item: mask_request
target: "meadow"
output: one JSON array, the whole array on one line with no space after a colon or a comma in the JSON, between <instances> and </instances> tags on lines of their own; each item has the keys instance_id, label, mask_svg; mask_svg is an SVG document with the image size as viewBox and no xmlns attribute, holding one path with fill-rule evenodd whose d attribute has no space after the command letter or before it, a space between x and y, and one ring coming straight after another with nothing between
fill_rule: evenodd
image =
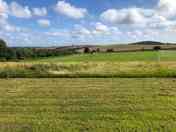
<instances>
[{"instance_id":1,"label":"meadow","mask_svg":"<svg viewBox=\"0 0 176 132\"><path fill-rule=\"evenodd\" d=\"M149 62L154 61L154 62L159 61L176 61L176 51L168 50L162 50L160 51L145 51L129 52L125 52L107 53L103 53L85 54L78 54L65 56L57 57L51 57L40 59L35 59L24 61L27 62L48 62L52 63L59 62L103 62L119 62L136 61L145 61Z\"/></svg>"},{"instance_id":2,"label":"meadow","mask_svg":"<svg viewBox=\"0 0 176 132\"><path fill-rule=\"evenodd\" d=\"M0 62L0 78L47 78L64 77L68 77L72 78L77 77L77 78L82 77L97 77L101 78L116 77L124 77L122 78L131 77L136 77L140 78L149 77L176 77L176 51L149 51L147 52L136 52L114 53L107 53L85 54L80 54L72 55L61 57L52 57L40 59L28 60L23 61L19 62Z\"/></svg>"},{"instance_id":3,"label":"meadow","mask_svg":"<svg viewBox=\"0 0 176 132\"><path fill-rule=\"evenodd\" d=\"M76 79L61 78L57 79L1 79L0 82L0 131L3 132L108 132L112 132L116 131L125 132L171 132L176 131L176 109L175 105L176 101L176 79L168 79L146 78L140 79L133 78L129 79L125 78L105 78L107 79L99 78L82 78Z\"/></svg>"},{"instance_id":4,"label":"meadow","mask_svg":"<svg viewBox=\"0 0 176 132\"><path fill-rule=\"evenodd\" d=\"M134 78L132 77L138 78L159 77L165 78L167 77L171 78L176 77L176 62L139 62L133 61L135 62L79 62L57 63L25 63L1 63L0 68L0 78L93 78L109 78L113 77L120 78Z\"/></svg>"},{"instance_id":5,"label":"meadow","mask_svg":"<svg viewBox=\"0 0 176 132\"><path fill-rule=\"evenodd\" d=\"M0 132L117 132L171 132L176 131L176 78L176 51L147 51L145 52L106 53L86 54L79 54L60 57L53 57L38 59L28 60L17 62L0 62Z\"/></svg>"}]
</instances>

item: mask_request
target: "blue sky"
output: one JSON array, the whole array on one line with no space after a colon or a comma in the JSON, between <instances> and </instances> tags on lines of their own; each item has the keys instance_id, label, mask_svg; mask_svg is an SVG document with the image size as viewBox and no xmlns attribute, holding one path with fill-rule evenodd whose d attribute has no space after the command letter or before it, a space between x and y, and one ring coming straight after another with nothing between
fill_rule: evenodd
<instances>
[{"instance_id":1,"label":"blue sky","mask_svg":"<svg viewBox=\"0 0 176 132\"><path fill-rule=\"evenodd\" d=\"M176 42L175 36L176 34L176 0L0 0L0 37L6 40L10 46L59 46L75 44L104 44L125 43L138 41L149 40L168 42Z\"/></svg>"}]
</instances>

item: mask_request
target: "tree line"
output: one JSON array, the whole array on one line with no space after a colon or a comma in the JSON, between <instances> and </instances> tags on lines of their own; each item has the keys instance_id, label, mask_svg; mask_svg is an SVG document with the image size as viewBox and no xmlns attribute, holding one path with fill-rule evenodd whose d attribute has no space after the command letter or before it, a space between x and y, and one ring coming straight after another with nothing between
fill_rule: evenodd
<instances>
[{"instance_id":1,"label":"tree line","mask_svg":"<svg viewBox=\"0 0 176 132\"><path fill-rule=\"evenodd\" d=\"M75 51L73 50L68 50L60 51L56 49L49 49L45 48L41 49L33 48L16 48L8 47L5 41L1 39L0 40L0 61L16 60L20 60L30 58L38 58L43 57L58 56L69 55L75 53Z\"/></svg>"}]
</instances>

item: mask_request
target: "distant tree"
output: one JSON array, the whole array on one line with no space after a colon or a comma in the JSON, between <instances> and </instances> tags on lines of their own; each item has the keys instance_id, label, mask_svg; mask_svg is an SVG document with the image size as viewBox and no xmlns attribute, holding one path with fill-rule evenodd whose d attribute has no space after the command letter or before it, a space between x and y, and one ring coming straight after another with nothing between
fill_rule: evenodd
<instances>
[{"instance_id":1,"label":"distant tree","mask_svg":"<svg viewBox=\"0 0 176 132\"><path fill-rule=\"evenodd\" d=\"M6 51L6 55L5 56L6 60L16 60L17 58L15 50L11 48L7 48Z\"/></svg>"},{"instance_id":2,"label":"distant tree","mask_svg":"<svg viewBox=\"0 0 176 132\"><path fill-rule=\"evenodd\" d=\"M4 48L2 49L7 48L7 45L5 41L1 39L0 40L0 49Z\"/></svg>"},{"instance_id":3,"label":"distant tree","mask_svg":"<svg viewBox=\"0 0 176 132\"><path fill-rule=\"evenodd\" d=\"M58 49L40 48L42 49L32 48L15 48L7 47L7 45L5 41L1 39L0 40L0 61L15 60L17 60L29 58L43 57L56 56L61 56L68 55L76 53L77 52L73 49L58 50ZM88 53L90 53L90 49L89 48L85 48L85 52Z\"/></svg>"},{"instance_id":4,"label":"distant tree","mask_svg":"<svg viewBox=\"0 0 176 132\"><path fill-rule=\"evenodd\" d=\"M114 52L114 49L110 48L112 49L107 49L106 52Z\"/></svg>"},{"instance_id":5,"label":"distant tree","mask_svg":"<svg viewBox=\"0 0 176 132\"><path fill-rule=\"evenodd\" d=\"M90 53L91 51L89 47L85 47L84 49L84 53Z\"/></svg>"},{"instance_id":6,"label":"distant tree","mask_svg":"<svg viewBox=\"0 0 176 132\"><path fill-rule=\"evenodd\" d=\"M0 40L0 58L2 59L6 59L7 51L7 46L5 41L1 39Z\"/></svg>"},{"instance_id":7,"label":"distant tree","mask_svg":"<svg viewBox=\"0 0 176 132\"><path fill-rule=\"evenodd\" d=\"M16 58L19 59L25 59L25 53L24 48L17 48L16 50L15 48L16 54Z\"/></svg>"},{"instance_id":8,"label":"distant tree","mask_svg":"<svg viewBox=\"0 0 176 132\"><path fill-rule=\"evenodd\" d=\"M98 48L97 47L96 52L100 52L100 48Z\"/></svg>"},{"instance_id":9,"label":"distant tree","mask_svg":"<svg viewBox=\"0 0 176 132\"><path fill-rule=\"evenodd\" d=\"M162 49L161 48L160 46L159 46L154 46L153 49L157 51Z\"/></svg>"},{"instance_id":10,"label":"distant tree","mask_svg":"<svg viewBox=\"0 0 176 132\"><path fill-rule=\"evenodd\" d=\"M97 52L95 49L91 51L91 54L93 54Z\"/></svg>"}]
</instances>

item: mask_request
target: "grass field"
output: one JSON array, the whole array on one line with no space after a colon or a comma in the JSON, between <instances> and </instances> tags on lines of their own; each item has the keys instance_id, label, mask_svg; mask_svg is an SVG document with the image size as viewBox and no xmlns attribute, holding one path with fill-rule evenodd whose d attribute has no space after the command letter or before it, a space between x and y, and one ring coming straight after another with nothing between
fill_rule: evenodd
<instances>
[{"instance_id":1,"label":"grass field","mask_svg":"<svg viewBox=\"0 0 176 132\"><path fill-rule=\"evenodd\" d=\"M0 132L117 132L172 132L176 131L176 79L173 78L176 77L176 51L158 51L154 52L136 52L114 53L83 54L61 57L55 57L33 60L29 60L21 62L0 62L0 78L7 78L5 79L0 79Z\"/></svg>"},{"instance_id":2,"label":"grass field","mask_svg":"<svg viewBox=\"0 0 176 132\"><path fill-rule=\"evenodd\" d=\"M30 61L39 62L74 62L98 62L103 61L116 62L120 62L125 61L123 62L130 61L159 61L157 60L166 61L176 61L176 51L143 51L139 52L126 52L108 53L104 53L86 54L80 54L67 56L61 57L52 57L41 59L32 60Z\"/></svg>"},{"instance_id":3,"label":"grass field","mask_svg":"<svg viewBox=\"0 0 176 132\"><path fill-rule=\"evenodd\" d=\"M84 77L84 78L88 77L107 78L116 77L120 78L133 77L139 78L154 77L176 77L176 62L160 61L162 62L142 62L138 61L136 62L131 61L133 62L78 62L56 63L43 63L39 62L33 63L0 63L0 78L60 78L64 77L75 78Z\"/></svg>"},{"instance_id":4,"label":"grass field","mask_svg":"<svg viewBox=\"0 0 176 132\"><path fill-rule=\"evenodd\" d=\"M0 131L3 132L112 132L116 131L131 132L171 132L176 131L176 79L158 79L154 78L152 79L148 78L144 79L115 79L111 78L105 79L100 79L94 78L84 79L78 78L80 79L16 79L0 80Z\"/></svg>"},{"instance_id":5,"label":"grass field","mask_svg":"<svg viewBox=\"0 0 176 132\"><path fill-rule=\"evenodd\" d=\"M86 54L79 54L61 57L54 57L42 59L32 60L28 60L21 62L0 62L0 78L33 78L33 77L37 78L42 77L42 78L67 77L126 77L166 77L176 77L176 51L149 51L147 52L136 52L114 53L108 53Z\"/></svg>"}]
</instances>

